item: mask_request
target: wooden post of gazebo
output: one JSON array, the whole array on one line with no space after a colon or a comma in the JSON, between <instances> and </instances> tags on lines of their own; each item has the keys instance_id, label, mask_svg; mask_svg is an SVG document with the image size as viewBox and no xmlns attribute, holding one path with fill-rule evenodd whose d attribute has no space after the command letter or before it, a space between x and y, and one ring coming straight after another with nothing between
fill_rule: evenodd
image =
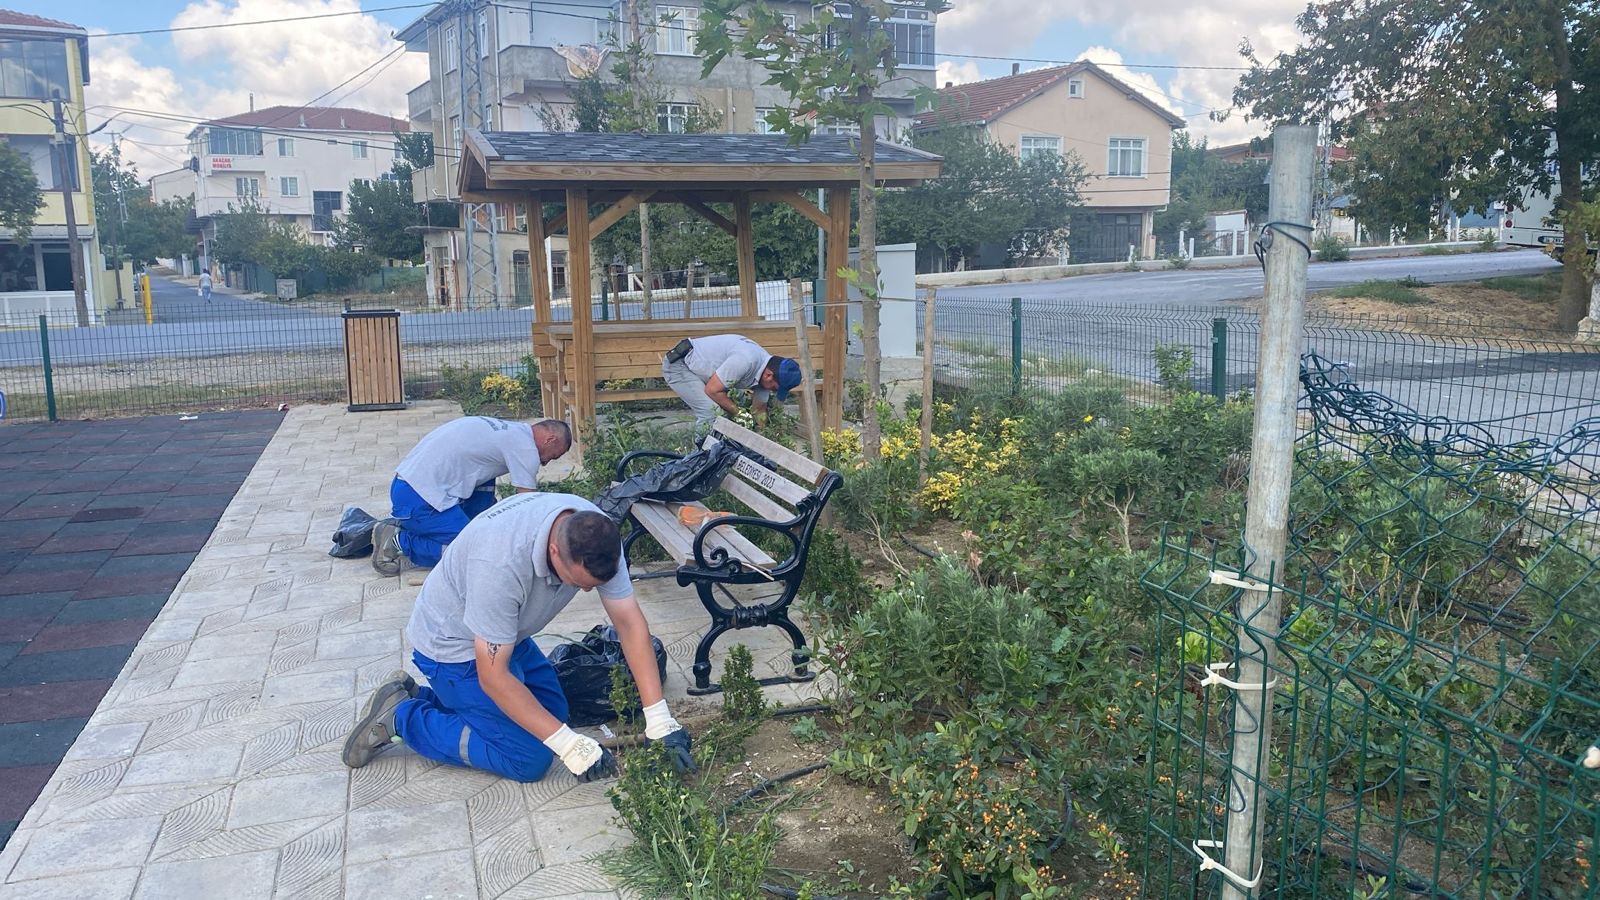
<instances>
[{"instance_id":1,"label":"wooden post of gazebo","mask_svg":"<svg viewBox=\"0 0 1600 900\"><path fill-rule=\"evenodd\" d=\"M753 202L785 203L827 233L827 261L824 327L809 343L821 349L823 424L834 429L842 424L847 333L847 282L839 271L848 266L851 190L860 180L854 149L847 138L828 135L794 147L779 135L660 135L572 133L482 133L468 130L460 170L459 192L464 201L526 202L528 211L530 282L534 296L534 350L540 360L545 415L567 420L578 434L595 419L598 401L672 396L671 391L627 388L596 390L600 381L659 378L661 355L681 338L723 332L746 333L777 355L798 354L793 323L764 321L758 305ZM591 304L592 240L644 203L679 202L735 238L740 303L738 316L593 322ZM908 186L940 174L941 159L914 149L885 144L876 163L881 185ZM554 321L544 241L563 226L567 230L571 325ZM824 213L799 191L826 188L830 208ZM566 211L547 221L542 217L546 202L565 201ZM731 206L732 219L710 204ZM611 204L591 216L591 204Z\"/></svg>"}]
</instances>

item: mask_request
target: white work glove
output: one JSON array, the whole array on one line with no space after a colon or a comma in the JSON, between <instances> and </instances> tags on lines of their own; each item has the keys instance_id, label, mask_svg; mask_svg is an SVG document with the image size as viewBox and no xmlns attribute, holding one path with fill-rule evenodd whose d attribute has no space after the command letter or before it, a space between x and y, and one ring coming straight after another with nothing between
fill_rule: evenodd
<instances>
[{"instance_id":1,"label":"white work glove","mask_svg":"<svg viewBox=\"0 0 1600 900\"><path fill-rule=\"evenodd\" d=\"M602 747L593 739L575 732L567 724L555 733L542 741L580 781L588 782L617 774L617 761L610 751Z\"/></svg>"},{"instance_id":2,"label":"white work glove","mask_svg":"<svg viewBox=\"0 0 1600 900\"><path fill-rule=\"evenodd\" d=\"M668 757L678 773L694 772L696 768L692 755L692 739L688 731L672 717L665 699L642 709L646 724L645 736L648 741L662 743L667 749Z\"/></svg>"}]
</instances>

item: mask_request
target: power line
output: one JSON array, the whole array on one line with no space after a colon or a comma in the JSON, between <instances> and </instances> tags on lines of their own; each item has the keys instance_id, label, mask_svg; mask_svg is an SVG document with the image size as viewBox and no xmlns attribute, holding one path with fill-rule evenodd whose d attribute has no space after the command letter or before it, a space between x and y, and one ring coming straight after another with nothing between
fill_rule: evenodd
<instances>
[{"instance_id":1,"label":"power line","mask_svg":"<svg viewBox=\"0 0 1600 900\"><path fill-rule=\"evenodd\" d=\"M419 3L340 12L308 15L242 22L229 22L187 26L177 26L117 32L91 33L90 38L120 37L210 30L237 27L245 27L334 18L402 10L432 7L435 3Z\"/></svg>"}]
</instances>

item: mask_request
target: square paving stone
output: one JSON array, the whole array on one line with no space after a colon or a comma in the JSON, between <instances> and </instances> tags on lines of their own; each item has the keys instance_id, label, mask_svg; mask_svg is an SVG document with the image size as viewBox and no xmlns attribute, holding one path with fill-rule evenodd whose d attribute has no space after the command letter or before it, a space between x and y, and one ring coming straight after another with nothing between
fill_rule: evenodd
<instances>
[{"instance_id":1,"label":"square paving stone","mask_svg":"<svg viewBox=\"0 0 1600 900\"><path fill-rule=\"evenodd\" d=\"M272 898L278 853L275 849L205 859L152 863L145 868L135 895L136 900L168 900L172 898L198 898L225 897L229 900L265 900ZM395 885L397 894L408 894L411 887Z\"/></svg>"},{"instance_id":2,"label":"square paving stone","mask_svg":"<svg viewBox=\"0 0 1600 900\"><path fill-rule=\"evenodd\" d=\"M104 678L115 678L131 654L135 644L126 643L115 645L74 650L66 650L18 656L0 670L0 687L13 687L32 684L42 684L66 679L89 680Z\"/></svg>"},{"instance_id":3,"label":"square paving stone","mask_svg":"<svg viewBox=\"0 0 1600 900\"><path fill-rule=\"evenodd\" d=\"M0 886L0 900L98 900L127 900L131 898L141 872L137 866L32 880ZM0 845L5 841L4 827L0 827Z\"/></svg>"},{"instance_id":4,"label":"square paving stone","mask_svg":"<svg viewBox=\"0 0 1600 900\"><path fill-rule=\"evenodd\" d=\"M342 815L346 811L349 772L345 770L248 779L235 785L226 829L232 829L291 820Z\"/></svg>"},{"instance_id":5,"label":"square paving stone","mask_svg":"<svg viewBox=\"0 0 1600 900\"><path fill-rule=\"evenodd\" d=\"M127 819L74 823L60 823L32 834L10 877L17 880L141 865L145 862L155 842L162 820L160 815ZM90 847L95 848L93 853L83 852Z\"/></svg>"},{"instance_id":6,"label":"square paving stone","mask_svg":"<svg viewBox=\"0 0 1600 900\"><path fill-rule=\"evenodd\" d=\"M393 900L395 885L406 885L411 895L439 900L468 900L478 895L471 851L462 849L454 851L408 855L398 855L394 858L363 864L347 864L345 870L346 900Z\"/></svg>"},{"instance_id":7,"label":"square paving stone","mask_svg":"<svg viewBox=\"0 0 1600 900\"><path fill-rule=\"evenodd\" d=\"M55 766L87 723L87 716L40 721L0 724L0 774L10 767Z\"/></svg>"},{"instance_id":8,"label":"square paving stone","mask_svg":"<svg viewBox=\"0 0 1600 900\"><path fill-rule=\"evenodd\" d=\"M465 802L451 802L386 809L365 808L353 810L347 816L346 860L351 864L385 859L410 858L438 850L470 846L470 835Z\"/></svg>"},{"instance_id":9,"label":"square paving stone","mask_svg":"<svg viewBox=\"0 0 1600 900\"><path fill-rule=\"evenodd\" d=\"M217 747L202 753L186 750L143 752L135 755L121 781L123 787L159 784L206 782L232 778L237 770L242 752L241 745Z\"/></svg>"}]
</instances>

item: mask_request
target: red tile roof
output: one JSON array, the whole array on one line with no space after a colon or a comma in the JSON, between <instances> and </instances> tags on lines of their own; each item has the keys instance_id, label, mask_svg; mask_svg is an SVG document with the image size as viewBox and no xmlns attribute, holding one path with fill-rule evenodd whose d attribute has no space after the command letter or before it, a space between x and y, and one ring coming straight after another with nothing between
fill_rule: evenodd
<instances>
[{"instance_id":1,"label":"red tile roof","mask_svg":"<svg viewBox=\"0 0 1600 900\"><path fill-rule=\"evenodd\" d=\"M229 125L324 131L381 132L407 132L411 128L407 121L368 111L342 107L308 107L275 106L209 121L207 125Z\"/></svg>"},{"instance_id":2,"label":"red tile roof","mask_svg":"<svg viewBox=\"0 0 1600 900\"><path fill-rule=\"evenodd\" d=\"M1091 62L1079 61L1068 65L1046 68L978 82L958 85L938 90L938 108L917 114L917 127L926 129L952 125L984 124L1010 109L1040 94L1070 75L1088 71L1124 91L1133 99L1149 108L1178 128L1186 127L1186 122Z\"/></svg>"},{"instance_id":3,"label":"red tile roof","mask_svg":"<svg viewBox=\"0 0 1600 900\"><path fill-rule=\"evenodd\" d=\"M7 26L20 26L34 28L45 28L84 31L81 26L46 18L4 9L0 9L0 27Z\"/></svg>"}]
</instances>

